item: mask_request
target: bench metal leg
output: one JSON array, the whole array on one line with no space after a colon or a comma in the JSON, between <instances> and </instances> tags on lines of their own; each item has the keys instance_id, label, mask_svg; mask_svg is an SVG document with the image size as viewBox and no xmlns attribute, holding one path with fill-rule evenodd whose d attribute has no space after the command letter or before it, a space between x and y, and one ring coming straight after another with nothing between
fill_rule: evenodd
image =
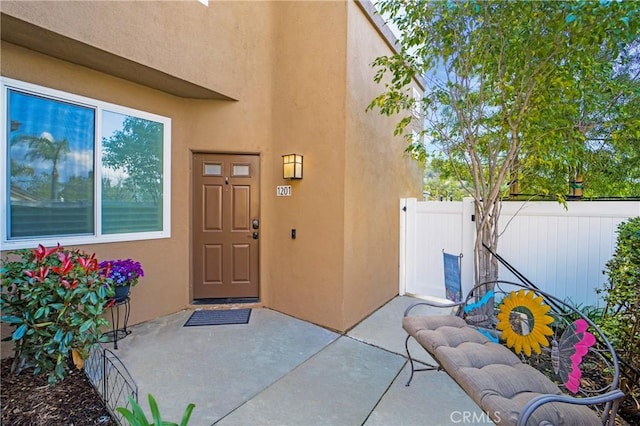
<instances>
[{"instance_id":1,"label":"bench metal leg","mask_svg":"<svg viewBox=\"0 0 640 426\"><path fill-rule=\"evenodd\" d=\"M405 341L405 347L409 361L411 366L411 370L410 377L405 385L405 386L409 387L413 378L414 372L421 371L429 371L433 370L440 371L440 366L433 365L429 363L421 361L416 360L414 361L410 353L408 346L409 339L411 338L411 335L408 335ZM427 368L415 368L415 363L418 363L427 366Z\"/></svg>"}]
</instances>

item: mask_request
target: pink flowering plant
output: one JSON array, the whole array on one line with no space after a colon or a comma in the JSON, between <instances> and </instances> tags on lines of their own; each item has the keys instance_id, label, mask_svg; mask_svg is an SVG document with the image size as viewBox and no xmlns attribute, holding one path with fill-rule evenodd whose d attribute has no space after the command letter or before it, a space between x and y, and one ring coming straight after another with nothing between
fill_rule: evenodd
<instances>
[{"instance_id":1,"label":"pink flowering plant","mask_svg":"<svg viewBox=\"0 0 640 426\"><path fill-rule=\"evenodd\" d=\"M99 266L112 285L119 286L129 285L132 287L136 285L139 278L144 276L144 272L140 263L131 259L120 259L116 260L110 260L101 262Z\"/></svg>"},{"instance_id":2,"label":"pink flowering plant","mask_svg":"<svg viewBox=\"0 0 640 426\"><path fill-rule=\"evenodd\" d=\"M34 374L47 374L49 382L53 383L65 377L72 359L77 369L82 367L92 345L102 340L101 328L110 326L103 316L113 292L95 256L78 250L67 250L60 246L47 248L41 245L34 250L26 249L10 252L2 262L0 271L2 275L0 298L1 320L15 327L11 339L14 343L13 374L19 374L24 368L35 367Z\"/></svg>"}]
</instances>

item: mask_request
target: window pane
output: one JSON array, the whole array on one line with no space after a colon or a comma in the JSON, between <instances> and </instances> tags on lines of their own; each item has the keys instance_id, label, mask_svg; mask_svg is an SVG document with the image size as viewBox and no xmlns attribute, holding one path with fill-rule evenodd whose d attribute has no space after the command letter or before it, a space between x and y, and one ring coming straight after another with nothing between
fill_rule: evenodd
<instances>
[{"instance_id":1,"label":"window pane","mask_svg":"<svg viewBox=\"0 0 640 426\"><path fill-rule=\"evenodd\" d=\"M163 223L163 124L158 122L104 110L102 117L102 230L103 234L161 231Z\"/></svg>"},{"instance_id":2,"label":"window pane","mask_svg":"<svg viewBox=\"0 0 640 426\"><path fill-rule=\"evenodd\" d=\"M8 239L65 235L90 234L94 233L94 199L93 195L95 115L94 109L10 90L8 94L8 119L7 134L9 158L8 169L10 188Z\"/></svg>"},{"instance_id":3,"label":"window pane","mask_svg":"<svg viewBox=\"0 0 640 426\"><path fill-rule=\"evenodd\" d=\"M250 165L240 165L234 164L233 167L233 176L250 176Z\"/></svg>"},{"instance_id":4,"label":"window pane","mask_svg":"<svg viewBox=\"0 0 640 426\"><path fill-rule=\"evenodd\" d=\"M222 174L222 164L218 163L205 163L204 165L203 176L221 176Z\"/></svg>"}]
</instances>

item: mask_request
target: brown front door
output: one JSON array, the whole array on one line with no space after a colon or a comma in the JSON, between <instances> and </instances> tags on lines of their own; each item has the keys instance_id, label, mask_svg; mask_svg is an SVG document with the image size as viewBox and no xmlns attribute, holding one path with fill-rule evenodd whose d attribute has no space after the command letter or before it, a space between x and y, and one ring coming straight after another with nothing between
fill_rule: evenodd
<instances>
[{"instance_id":1,"label":"brown front door","mask_svg":"<svg viewBox=\"0 0 640 426\"><path fill-rule=\"evenodd\" d=\"M259 285L259 237L260 233L259 210L259 155L235 155L194 153L192 170L194 194L193 201L193 293L193 299L214 298L239 298L258 297Z\"/></svg>"}]
</instances>

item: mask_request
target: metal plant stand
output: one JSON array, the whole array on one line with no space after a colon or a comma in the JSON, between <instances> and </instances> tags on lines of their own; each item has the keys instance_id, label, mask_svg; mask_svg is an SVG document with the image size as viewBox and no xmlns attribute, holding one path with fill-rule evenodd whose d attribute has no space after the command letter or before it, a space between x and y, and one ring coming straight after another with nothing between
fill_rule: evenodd
<instances>
[{"instance_id":1,"label":"metal plant stand","mask_svg":"<svg viewBox=\"0 0 640 426\"><path fill-rule=\"evenodd\" d=\"M109 338L108 342L113 342L115 351L118 349L118 341L131 333L127 328L130 312L130 298L128 297L121 300L117 300L111 307L111 318L112 330L104 334ZM122 327L120 327L121 320L122 318Z\"/></svg>"}]
</instances>

